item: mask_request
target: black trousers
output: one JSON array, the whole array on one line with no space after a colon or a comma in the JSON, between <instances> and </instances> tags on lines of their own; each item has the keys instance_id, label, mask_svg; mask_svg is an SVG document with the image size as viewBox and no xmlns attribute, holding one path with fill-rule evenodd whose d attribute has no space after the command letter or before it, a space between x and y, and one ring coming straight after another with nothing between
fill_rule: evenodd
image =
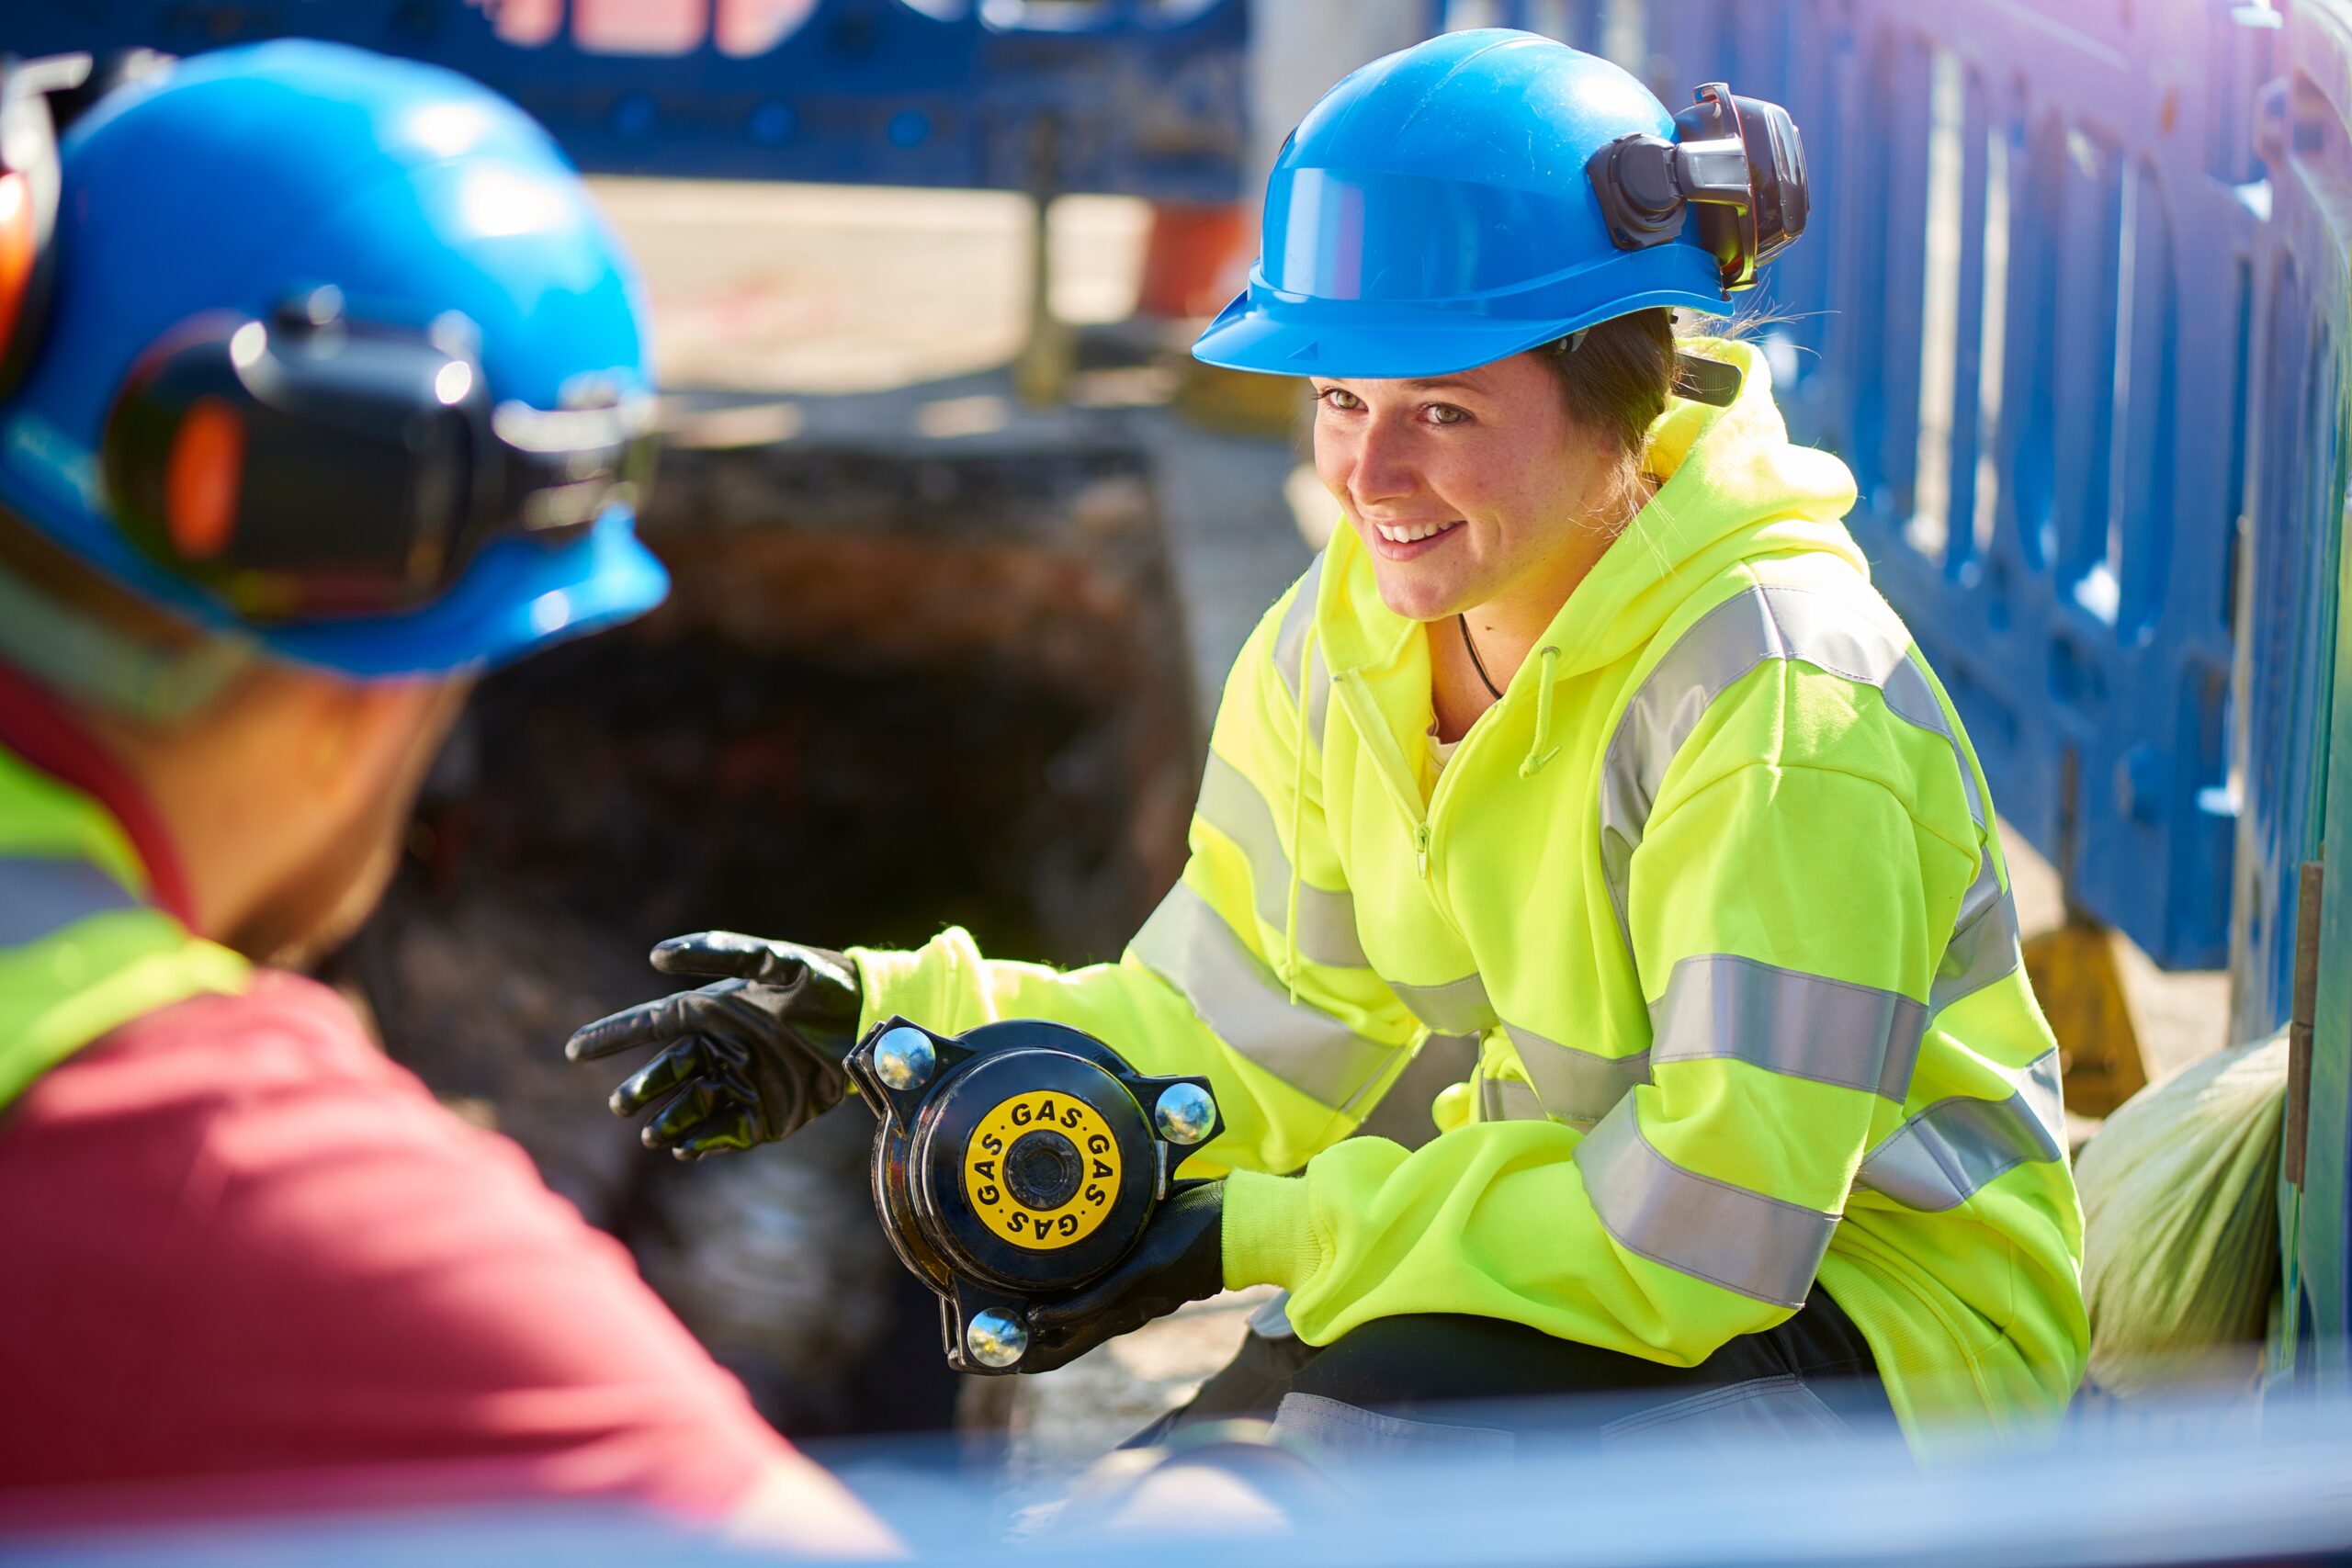
<instances>
[{"instance_id":1,"label":"black trousers","mask_svg":"<svg viewBox=\"0 0 2352 1568\"><path fill-rule=\"evenodd\" d=\"M1476 1315L1417 1314L1374 1320L1319 1349L1294 1337L1250 1334L1234 1361L1208 1380L1193 1401L1137 1436L1133 1446L1147 1446L1186 1426L1229 1417L1273 1417L1286 1394L1300 1394L1408 1420L1512 1426L1512 1401L1527 1411L1531 1424L1555 1426L1560 1398L1574 1395L1614 1395L1597 1407L1603 1417L1622 1424L1713 1390L1797 1386L1838 1417L1854 1426L1891 1423L1894 1414L1871 1353L1857 1326L1826 1293L1815 1289L1802 1310L1771 1330L1730 1340L1697 1367L1677 1368L1550 1336L1523 1325ZM1538 1407L1525 1403L1545 1395L1552 1403Z\"/></svg>"}]
</instances>

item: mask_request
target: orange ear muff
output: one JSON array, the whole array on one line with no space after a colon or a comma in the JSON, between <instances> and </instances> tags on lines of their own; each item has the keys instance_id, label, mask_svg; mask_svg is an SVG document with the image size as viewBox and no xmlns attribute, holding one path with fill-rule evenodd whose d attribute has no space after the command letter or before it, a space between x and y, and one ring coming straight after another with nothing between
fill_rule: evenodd
<instances>
[{"instance_id":1,"label":"orange ear muff","mask_svg":"<svg viewBox=\"0 0 2352 1568\"><path fill-rule=\"evenodd\" d=\"M171 442L164 473L163 513L168 537L181 558L193 562L213 559L224 552L233 536L241 495L246 443L246 427L237 410L219 397L200 397L190 405Z\"/></svg>"}]
</instances>

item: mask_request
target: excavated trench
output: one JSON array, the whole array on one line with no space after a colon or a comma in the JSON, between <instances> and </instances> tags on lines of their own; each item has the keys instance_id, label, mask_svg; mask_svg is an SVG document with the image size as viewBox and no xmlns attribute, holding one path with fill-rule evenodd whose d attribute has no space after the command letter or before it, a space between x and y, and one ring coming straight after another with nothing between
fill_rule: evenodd
<instances>
[{"instance_id":1,"label":"excavated trench","mask_svg":"<svg viewBox=\"0 0 2352 1568\"><path fill-rule=\"evenodd\" d=\"M800 1436L942 1427L951 1419L956 1382L942 1366L933 1304L887 1253L865 1189L870 1118L854 1102L782 1146L684 1167L648 1155L602 1105L621 1067L567 1066L559 1047L577 1023L669 988L643 962L651 942L684 931L719 926L831 944L914 944L949 922L969 926L988 952L1071 964L1113 957L1178 871L1199 753L1183 637L1145 457L1129 446L1058 443L1040 448L916 452L778 446L671 454L645 533L676 579L672 602L632 628L561 648L485 682L428 787L391 895L341 959L342 976L366 997L392 1051L459 1110L517 1138L557 1189L629 1246L647 1277L780 1425Z\"/></svg>"}]
</instances>

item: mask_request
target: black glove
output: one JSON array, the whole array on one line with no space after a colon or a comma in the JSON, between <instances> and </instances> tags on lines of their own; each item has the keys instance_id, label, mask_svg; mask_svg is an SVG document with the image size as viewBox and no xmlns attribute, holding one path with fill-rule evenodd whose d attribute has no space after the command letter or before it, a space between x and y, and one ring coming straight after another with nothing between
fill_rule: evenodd
<instances>
[{"instance_id":1,"label":"black glove","mask_svg":"<svg viewBox=\"0 0 2352 1568\"><path fill-rule=\"evenodd\" d=\"M727 976L711 985L642 1004L586 1025L569 1039L565 1055L573 1061L597 1059L648 1044L664 1047L652 1062L617 1087L608 1101L615 1115L630 1116L673 1090L680 1091L641 1129L641 1142L687 1161L717 1150L741 1149L784 1138L841 1101L848 1086L841 1063L854 1044L863 1002L854 963L838 952L710 931L664 941L650 954L654 968L673 976Z\"/></svg>"},{"instance_id":2,"label":"black glove","mask_svg":"<svg viewBox=\"0 0 2352 1568\"><path fill-rule=\"evenodd\" d=\"M1033 1340L1019 1367L1023 1373L1053 1371L1108 1340L1170 1313L1186 1303L1214 1295L1224 1288L1222 1252L1222 1181L1207 1180L1178 1188L1155 1213L1136 1248L1107 1275L1061 1299L1033 1306L1026 1314Z\"/></svg>"}]
</instances>

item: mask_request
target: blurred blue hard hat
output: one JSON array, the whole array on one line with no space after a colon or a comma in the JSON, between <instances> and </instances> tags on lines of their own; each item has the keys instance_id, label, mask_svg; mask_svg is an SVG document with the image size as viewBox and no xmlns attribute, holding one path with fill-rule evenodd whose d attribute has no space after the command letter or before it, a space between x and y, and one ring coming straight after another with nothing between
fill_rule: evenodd
<instances>
[{"instance_id":1,"label":"blurred blue hard hat","mask_svg":"<svg viewBox=\"0 0 2352 1568\"><path fill-rule=\"evenodd\" d=\"M627 258L572 169L542 130L503 97L452 72L333 45L288 39L198 55L109 94L70 127L61 142L53 298L28 375L0 403L0 503L87 564L204 626L245 632L276 655L365 678L471 671L645 612L666 594L666 572L635 536L635 485L573 485L567 513L559 480L588 471L557 423L588 387L606 410L650 402L641 295ZM428 381L445 403L481 406L479 424L513 460L492 470L476 450L459 491L500 495L504 515L530 514L447 555L447 579L400 607L262 615L204 576L171 570L129 529L108 429L142 369L209 322L243 323L214 357L275 381L297 412L228 445L254 465L261 437L311 417L323 436L274 483L276 549L292 524L327 541L369 503L370 469L338 466L337 411L407 364L365 323L389 323L466 367ZM341 360L273 337L293 301L326 300L358 324L329 335L366 349ZM326 367L321 387L304 395L298 376L310 364Z\"/></svg>"},{"instance_id":2,"label":"blurred blue hard hat","mask_svg":"<svg viewBox=\"0 0 2352 1568\"><path fill-rule=\"evenodd\" d=\"M1724 295L1718 262L1696 239L1625 251L1616 244L1586 168L1596 152L1629 134L1674 139L1676 120L1644 85L1616 64L1537 35L1503 28L1444 34L1367 64L1342 80L1312 108L1280 152L1266 187L1261 254L1244 290L1194 344L1197 358L1227 368L1281 374L1374 378L1434 377L1491 362L1633 310L1662 306L1721 311Z\"/></svg>"}]
</instances>

